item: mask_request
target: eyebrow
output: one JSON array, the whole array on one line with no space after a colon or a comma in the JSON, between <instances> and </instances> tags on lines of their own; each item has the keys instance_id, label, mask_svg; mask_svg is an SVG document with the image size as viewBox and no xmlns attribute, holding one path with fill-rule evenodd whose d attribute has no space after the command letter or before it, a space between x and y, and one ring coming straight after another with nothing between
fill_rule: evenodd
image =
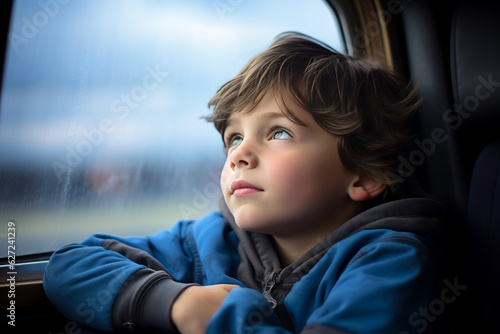
<instances>
[{"instance_id":1,"label":"eyebrow","mask_svg":"<svg viewBox=\"0 0 500 334\"><path fill-rule=\"evenodd\" d=\"M262 115L262 116L265 120L266 121L271 121L284 118L291 121L295 123L292 118L288 116L284 113L281 111L269 111ZM230 116L227 120L225 128L226 130L230 125L231 127L231 118Z\"/></svg>"},{"instance_id":2,"label":"eyebrow","mask_svg":"<svg viewBox=\"0 0 500 334\"><path fill-rule=\"evenodd\" d=\"M271 112L266 112L266 113L263 117L270 121L273 120L283 118L289 119L283 112L279 111L269 111Z\"/></svg>"}]
</instances>

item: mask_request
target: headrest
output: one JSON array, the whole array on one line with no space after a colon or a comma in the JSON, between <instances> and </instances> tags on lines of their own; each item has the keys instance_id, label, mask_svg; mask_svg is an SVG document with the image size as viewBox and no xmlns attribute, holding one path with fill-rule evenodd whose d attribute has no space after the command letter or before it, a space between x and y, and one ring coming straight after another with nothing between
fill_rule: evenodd
<instances>
[{"instance_id":1,"label":"headrest","mask_svg":"<svg viewBox=\"0 0 500 334\"><path fill-rule=\"evenodd\" d=\"M500 6L492 1L463 1L456 8L451 34L451 68L453 91L455 104L460 104L461 111L454 108L456 113L466 121L467 126L476 126L500 121Z\"/></svg>"}]
</instances>

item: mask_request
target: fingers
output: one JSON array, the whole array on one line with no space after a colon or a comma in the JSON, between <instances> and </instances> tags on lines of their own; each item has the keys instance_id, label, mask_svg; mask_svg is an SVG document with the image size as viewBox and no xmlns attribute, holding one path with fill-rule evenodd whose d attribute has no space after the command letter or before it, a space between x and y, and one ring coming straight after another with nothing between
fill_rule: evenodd
<instances>
[{"instance_id":1,"label":"fingers","mask_svg":"<svg viewBox=\"0 0 500 334\"><path fill-rule=\"evenodd\" d=\"M204 332L212 315L217 311L231 290L241 287L239 285L229 284L215 284L217 285L199 286L191 286L182 291L172 305L171 314L171 319L181 333L199 333Z\"/></svg>"},{"instance_id":2,"label":"fingers","mask_svg":"<svg viewBox=\"0 0 500 334\"><path fill-rule=\"evenodd\" d=\"M238 288L242 287L241 286L232 284L220 284L219 286L223 288L225 290L229 292L230 291L233 289Z\"/></svg>"}]
</instances>

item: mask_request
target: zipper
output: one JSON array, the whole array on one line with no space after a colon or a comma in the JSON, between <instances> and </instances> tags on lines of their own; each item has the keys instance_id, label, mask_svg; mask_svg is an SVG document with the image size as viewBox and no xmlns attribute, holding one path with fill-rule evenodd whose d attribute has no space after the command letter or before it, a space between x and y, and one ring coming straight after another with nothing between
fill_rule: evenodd
<instances>
[{"instance_id":1,"label":"zipper","mask_svg":"<svg viewBox=\"0 0 500 334\"><path fill-rule=\"evenodd\" d=\"M277 268L272 271L267 278L265 283L264 288L262 293L268 303L274 311L283 327L289 331L294 333L295 331L293 324L287 311L283 303L283 297L284 299L283 291L279 289L276 290L281 284L280 279L284 279L281 277L282 269ZM275 289L275 295L281 301L279 302L272 296L273 288Z\"/></svg>"},{"instance_id":2,"label":"zipper","mask_svg":"<svg viewBox=\"0 0 500 334\"><path fill-rule=\"evenodd\" d=\"M268 277L265 284L264 289L262 293L265 298L269 304L272 308L273 309L275 309L278 303L277 303L276 299L273 298L271 292L273 288L278 282L278 278L279 274L281 271L281 269L274 269L273 271Z\"/></svg>"}]
</instances>

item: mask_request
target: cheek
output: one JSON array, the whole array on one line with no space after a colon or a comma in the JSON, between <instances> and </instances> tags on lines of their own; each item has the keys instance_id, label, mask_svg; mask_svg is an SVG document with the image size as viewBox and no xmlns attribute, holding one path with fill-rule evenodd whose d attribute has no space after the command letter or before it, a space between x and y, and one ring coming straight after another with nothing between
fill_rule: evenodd
<instances>
[{"instance_id":1,"label":"cheek","mask_svg":"<svg viewBox=\"0 0 500 334\"><path fill-rule=\"evenodd\" d=\"M229 178L229 166L227 161L226 161L222 169L221 175L220 178L220 182L221 188L224 194L228 186Z\"/></svg>"},{"instance_id":2,"label":"cheek","mask_svg":"<svg viewBox=\"0 0 500 334\"><path fill-rule=\"evenodd\" d=\"M284 157L282 156L277 159L269 166L267 180L272 184L274 189L279 190L281 194L288 197L300 194L304 191L311 185L312 177L314 177L314 173L312 173L308 167L308 163L294 157Z\"/></svg>"},{"instance_id":3,"label":"cheek","mask_svg":"<svg viewBox=\"0 0 500 334\"><path fill-rule=\"evenodd\" d=\"M299 159L281 159L280 164L275 166L270 179L282 192L286 196L290 198L298 197L305 201L317 199L319 197L337 195L343 196L346 191L349 180L341 164L334 157L327 159L324 157L306 156L302 155Z\"/></svg>"}]
</instances>

